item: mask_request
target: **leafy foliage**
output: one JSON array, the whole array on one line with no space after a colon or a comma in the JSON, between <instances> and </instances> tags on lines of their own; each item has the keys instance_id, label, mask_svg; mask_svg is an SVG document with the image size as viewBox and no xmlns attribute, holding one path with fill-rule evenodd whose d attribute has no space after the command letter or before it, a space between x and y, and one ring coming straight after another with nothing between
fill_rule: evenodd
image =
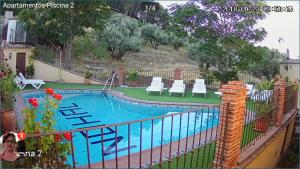
<instances>
[{"instance_id":1,"label":"leafy foliage","mask_svg":"<svg viewBox=\"0 0 300 169\"><path fill-rule=\"evenodd\" d=\"M168 40L170 44L174 47L175 50L178 50L180 46L181 47L183 46L185 42L183 38L180 38L175 35L172 33L169 35L169 40Z\"/></svg>"},{"instance_id":2,"label":"leafy foliage","mask_svg":"<svg viewBox=\"0 0 300 169\"><path fill-rule=\"evenodd\" d=\"M264 77L270 80L273 77L277 74L279 74L280 62L283 60L284 56L276 50L273 49L271 50L266 47L257 47L256 49L257 51L255 52L260 54L258 55L261 55L261 59L255 61L250 64L248 69L254 76L259 77Z\"/></svg>"},{"instance_id":3,"label":"leafy foliage","mask_svg":"<svg viewBox=\"0 0 300 169\"><path fill-rule=\"evenodd\" d=\"M233 67L241 69L245 69L248 63L256 59L257 55L247 55L255 49L253 45L256 42L263 40L267 32L262 28L256 28L255 25L257 20L264 19L266 15L263 11L239 12L231 12L225 7L236 6L261 6L265 4L261 1L252 1L248 0L244 1L231 0L231 1L222 0L218 1L208 0L203 0L201 1L197 0L195 1L190 1L182 5L175 4L171 6L170 10L171 12L171 23L168 30L180 37L189 37L191 42L197 43L190 46L189 55L191 59L197 60L200 66L206 69L211 66L213 66L219 71L219 75L230 73Z\"/></svg>"},{"instance_id":4,"label":"leafy foliage","mask_svg":"<svg viewBox=\"0 0 300 169\"><path fill-rule=\"evenodd\" d=\"M236 69L234 67L233 69L224 71L222 72L216 71L212 74L214 74L214 78L215 77L220 81L224 83L225 83L229 82L227 81L238 80L238 74Z\"/></svg>"},{"instance_id":5,"label":"leafy foliage","mask_svg":"<svg viewBox=\"0 0 300 169\"><path fill-rule=\"evenodd\" d=\"M34 167L32 166L52 168L50 167L59 168L65 168L69 166L65 163L67 155L71 152L71 147L70 143L65 140L61 142L59 142L55 139L53 135L45 135L47 136L35 137L30 137L25 140L26 147L26 151L31 152L36 152L37 150L41 150L43 155L39 157L25 157L26 159L23 167ZM45 133L54 132L55 118L54 120L55 111L58 107L60 102L57 96L53 91L53 89L51 89L52 92L47 94L45 97L44 111L42 113L42 117L40 122L36 122L37 114L35 113L39 112L37 108L37 104L35 105L31 103L33 105L24 110L25 115L24 128L24 132L28 134L36 134L41 132Z\"/></svg>"},{"instance_id":6,"label":"leafy foliage","mask_svg":"<svg viewBox=\"0 0 300 169\"><path fill-rule=\"evenodd\" d=\"M141 27L141 33L143 38L148 42L150 42L151 45L154 49L158 49L158 46L164 44L162 45L167 45L168 43L168 34L166 33L157 26L155 25L149 24L147 24Z\"/></svg>"},{"instance_id":7,"label":"leafy foliage","mask_svg":"<svg viewBox=\"0 0 300 169\"><path fill-rule=\"evenodd\" d=\"M111 53L111 57L114 59L121 59L127 51L139 51L142 43L142 39L140 37L140 32L137 21L131 18L119 14L115 14L110 18L107 26L104 30L102 37L103 40L107 43L107 47L108 49Z\"/></svg>"},{"instance_id":8,"label":"leafy foliage","mask_svg":"<svg viewBox=\"0 0 300 169\"><path fill-rule=\"evenodd\" d=\"M73 8L63 9L65 8L45 8L23 9L17 16L25 23L26 27L35 40L35 44L45 44L58 48L59 45L63 49L66 62L66 67L69 68L71 61L72 41L76 35L80 36L85 34L85 28L93 28L99 30L103 28L106 19L110 14L110 8L103 3L103 1L89 1L89 3L80 2L76 2ZM57 0L53 0L53 2L60 2Z\"/></svg>"},{"instance_id":9,"label":"leafy foliage","mask_svg":"<svg viewBox=\"0 0 300 169\"><path fill-rule=\"evenodd\" d=\"M86 58L91 58L95 60L103 58L109 56L109 53L106 48L105 42L103 42L99 41L95 32L87 32L85 35L81 36L75 36L73 43L73 48L72 52L75 57L75 58L79 59Z\"/></svg>"}]
</instances>

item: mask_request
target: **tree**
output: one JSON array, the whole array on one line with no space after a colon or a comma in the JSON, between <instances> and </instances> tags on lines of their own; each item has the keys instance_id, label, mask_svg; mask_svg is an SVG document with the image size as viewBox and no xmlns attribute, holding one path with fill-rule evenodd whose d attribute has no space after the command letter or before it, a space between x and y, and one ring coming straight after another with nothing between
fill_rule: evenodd
<instances>
[{"instance_id":1,"label":"tree","mask_svg":"<svg viewBox=\"0 0 300 169\"><path fill-rule=\"evenodd\" d=\"M207 45L212 46L210 54L216 55L219 60L216 66L219 71L225 71L234 66L239 65L240 58L244 48L248 47L259 41L263 40L267 32L262 28L255 28L254 26L257 22L257 20L264 19L266 15L262 10L251 10L247 12L241 11L232 12L230 7L237 6L259 7L265 4L261 1L252 1L248 0L244 1L230 0L231 1L221 0L217 1L211 0L205 0L197 1L191 1L183 5L174 4L171 8L171 18L170 31L176 31L178 36L189 36L192 41L199 41L202 43L210 43ZM222 49L215 51L212 51L217 48ZM250 58L253 56L247 56L246 58ZM212 44L211 41L217 42Z\"/></svg>"},{"instance_id":2,"label":"tree","mask_svg":"<svg viewBox=\"0 0 300 169\"><path fill-rule=\"evenodd\" d=\"M177 50L184 45L185 41L183 38L178 37L172 33L169 35L169 39L168 42L173 46L175 50Z\"/></svg>"},{"instance_id":3,"label":"tree","mask_svg":"<svg viewBox=\"0 0 300 169\"><path fill-rule=\"evenodd\" d=\"M158 10L151 10L143 13L145 16L145 21L148 23L154 24L158 26L162 29L164 29L168 26L170 21L168 20L170 19L169 15L168 10L163 8L164 7L160 5Z\"/></svg>"},{"instance_id":4,"label":"tree","mask_svg":"<svg viewBox=\"0 0 300 169\"><path fill-rule=\"evenodd\" d=\"M107 47L108 49L111 53L111 57L114 59L121 59L127 51L139 51L142 43L142 39L140 37L140 30L138 26L138 24L136 20L126 16L119 14L114 14L109 20L108 24L104 30L103 34L102 35L102 39L107 43Z\"/></svg>"},{"instance_id":5,"label":"tree","mask_svg":"<svg viewBox=\"0 0 300 169\"><path fill-rule=\"evenodd\" d=\"M149 42L150 42L151 46L155 49L157 49L159 45L165 44L164 45L168 44L168 34L166 33L162 30L156 25L148 24L145 25L141 27L141 32L143 39Z\"/></svg>"},{"instance_id":6,"label":"tree","mask_svg":"<svg viewBox=\"0 0 300 169\"><path fill-rule=\"evenodd\" d=\"M284 55L283 55L277 50L273 49L269 49L266 47L256 47L256 52L260 54L262 56L262 60L258 60L250 64L248 70L250 72L255 76L259 78L264 77L270 80L277 74L279 74L280 64L280 62L284 59Z\"/></svg>"},{"instance_id":7,"label":"tree","mask_svg":"<svg viewBox=\"0 0 300 169\"><path fill-rule=\"evenodd\" d=\"M18 16L25 24L32 36L34 36L36 43L41 44L46 44L55 47L57 50L59 47L63 50L65 61L65 67L69 69L71 65L72 45L72 41L76 35L85 35L85 28L92 28L97 30L101 30L104 26L105 20L110 14L110 8L103 3L103 1L93 1L89 1L89 3L80 2L76 2L73 7L65 8L44 8L24 9L20 12ZM59 2L58 0L54 1L55 2Z\"/></svg>"}]
</instances>

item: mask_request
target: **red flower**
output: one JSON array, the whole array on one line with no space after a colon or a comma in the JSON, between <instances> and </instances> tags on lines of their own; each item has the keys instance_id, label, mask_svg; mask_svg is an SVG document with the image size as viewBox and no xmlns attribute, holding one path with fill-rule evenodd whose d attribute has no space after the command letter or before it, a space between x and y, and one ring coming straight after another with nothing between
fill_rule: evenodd
<instances>
[{"instance_id":1,"label":"red flower","mask_svg":"<svg viewBox=\"0 0 300 169\"><path fill-rule=\"evenodd\" d=\"M20 140L25 140L26 136L26 133L22 131L18 133L17 136Z\"/></svg>"},{"instance_id":2,"label":"red flower","mask_svg":"<svg viewBox=\"0 0 300 169\"><path fill-rule=\"evenodd\" d=\"M52 95L53 95L54 91L52 88L46 88L45 91L47 94Z\"/></svg>"},{"instance_id":3,"label":"red flower","mask_svg":"<svg viewBox=\"0 0 300 169\"><path fill-rule=\"evenodd\" d=\"M63 134L65 139L69 141L72 139L72 133L65 133Z\"/></svg>"},{"instance_id":4,"label":"red flower","mask_svg":"<svg viewBox=\"0 0 300 169\"><path fill-rule=\"evenodd\" d=\"M61 140L60 134L55 134L54 136L55 142L60 142Z\"/></svg>"},{"instance_id":5,"label":"red flower","mask_svg":"<svg viewBox=\"0 0 300 169\"><path fill-rule=\"evenodd\" d=\"M62 95L58 94L55 94L54 96L56 100L62 100Z\"/></svg>"},{"instance_id":6,"label":"red flower","mask_svg":"<svg viewBox=\"0 0 300 169\"><path fill-rule=\"evenodd\" d=\"M33 98L31 98L27 101L34 107L38 107L39 103L38 103L37 99Z\"/></svg>"}]
</instances>

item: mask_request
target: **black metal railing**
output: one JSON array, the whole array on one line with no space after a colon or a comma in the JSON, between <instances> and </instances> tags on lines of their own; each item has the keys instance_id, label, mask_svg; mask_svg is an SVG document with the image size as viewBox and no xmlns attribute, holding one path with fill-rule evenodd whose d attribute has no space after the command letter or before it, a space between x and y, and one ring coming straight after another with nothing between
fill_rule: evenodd
<instances>
[{"instance_id":1,"label":"black metal railing","mask_svg":"<svg viewBox=\"0 0 300 169\"><path fill-rule=\"evenodd\" d=\"M297 109L298 97L299 84L297 83L295 84L290 85L285 88L286 90L285 100L284 105L284 114L290 113L289 112L293 109Z\"/></svg>"},{"instance_id":2,"label":"black metal railing","mask_svg":"<svg viewBox=\"0 0 300 169\"><path fill-rule=\"evenodd\" d=\"M187 112L171 114L115 124L104 125L67 131L63 131L44 134L36 134L28 136L30 137L41 137L58 134L62 134L67 132L72 134L71 145L72 143L72 150L71 154L68 158L68 164L73 168L79 168L83 167L90 168L140 168L144 167L159 168L183 168L187 167L198 168L211 168L216 152L217 130L218 130L220 113L219 106L203 106L201 109L193 110Z\"/></svg>"},{"instance_id":3,"label":"black metal railing","mask_svg":"<svg viewBox=\"0 0 300 169\"><path fill-rule=\"evenodd\" d=\"M278 99L274 94L275 90L276 89L272 90L265 90L251 96L247 97L246 103L246 107L244 123L243 134L241 146L241 150L244 151L250 146L254 144L262 137L265 135L265 134L270 128L274 123L275 114L277 110L277 104L275 103Z\"/></svg>"}]
</instances>

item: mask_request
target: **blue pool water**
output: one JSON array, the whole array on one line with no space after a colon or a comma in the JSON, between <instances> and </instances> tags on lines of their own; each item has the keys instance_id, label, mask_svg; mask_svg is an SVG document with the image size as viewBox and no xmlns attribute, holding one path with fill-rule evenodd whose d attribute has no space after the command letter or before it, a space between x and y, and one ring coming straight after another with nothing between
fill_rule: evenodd
<instances>
[{"instance_id":1,"label":"blue pool water","mask_svg":"<svg viewBox=\"0 0 300 169\"><path fill-rule=\"evenodd\" d=\"M123 100L107 94L99 92L100 93L63 93L63 99L60 106L55 115L57 130L67 130L112 124L137 120L181 112L186 112L196 107L174 107L140 104ZM116 143L116 127L108 127L103 129L104 159L107 160L115 158L116 145L118 148L118 157L128 155L128 146L130 149L130 154L140 152L140 148L144 150L151 148L152 120L143 122L142 130L142 139L140 139L140 132L141 130L140 123L135 123L130 125L130 130L128 133L128 125L117 126L118 143ZM204 109L193 111L189 115L186 113L181 116L181 123L180 138L183 138L194 133L195 128L196 133L212 127L218 124L218 109L211 109L209 110ZM157 119L153 121L153 148L162 144L170 143L171 129L171 117L164 118L163 130L162 132L162 119ZM87 150L87 141L85 132L75 132L73 137L75 150L75 159L77 166L88 165ZM88 139L90 152L90 163L98 163L102 161L101 130L97 129L88 131ZM172 142L179 139L180 116L178 115L173 118L173 127ZM25 100L32 97L42 97L42 94L36 95L24 95ZM71 163L73 157L69 156L69 162ZM161 134L163 131L163 140L161 141ZM140 147L140 140L142 140L142 147ZM130 136L130 143L128 143L129 139ZM187 133L187 126L189 129Z\"/></svg>"}]
</instances>

